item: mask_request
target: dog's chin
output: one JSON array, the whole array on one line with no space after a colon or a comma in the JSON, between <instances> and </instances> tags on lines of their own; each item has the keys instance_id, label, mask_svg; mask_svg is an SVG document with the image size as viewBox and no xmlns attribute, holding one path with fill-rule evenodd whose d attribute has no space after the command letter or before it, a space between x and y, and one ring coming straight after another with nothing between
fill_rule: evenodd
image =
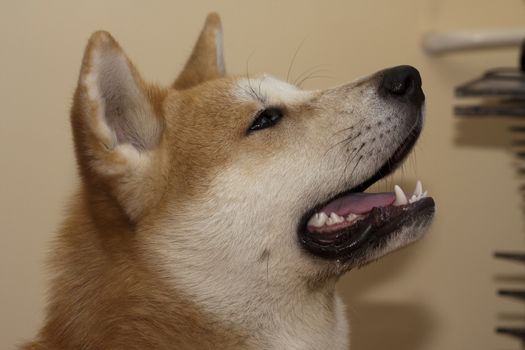
<instances>
[{"instance_id":1,"label":"dog's chin","mask_svg":"<svg viewBox=\"0 0 525 350\"><path fill-rule=\"evenodd\" d=\"M411 244L415 242L425 235L432 221L434 209L427 206L427 209L411 220L407 222L397 230L391 232L378 240L370 242L366 251L360 252L356 251L353 256L349 258L348 262L351 262L352 266L360 267L372 262L392 252ZM432 200L430 197L428 200Z\"/></svg>"},{"instance_id":2,"label":"dog's chin","mask_svg":"<svg viewBox=\"0 0 525 350\"><path fill-rule=\"evenodd\" d=\"M380 167L375 174L357 186L313 207L303 215L298 226L298 236L301 245L307 253L324 260L337 262L338 270L361 266L417 240L424 235L432 220L435 210L434 200L423 191L421 183L417 184L413 193L407 196L399 187L395 192L374 194L363 192L371 185L393 172L406 157L417 141L421 128L421 117L418 122L388 160Z\"/></svg>"}]
</instances>

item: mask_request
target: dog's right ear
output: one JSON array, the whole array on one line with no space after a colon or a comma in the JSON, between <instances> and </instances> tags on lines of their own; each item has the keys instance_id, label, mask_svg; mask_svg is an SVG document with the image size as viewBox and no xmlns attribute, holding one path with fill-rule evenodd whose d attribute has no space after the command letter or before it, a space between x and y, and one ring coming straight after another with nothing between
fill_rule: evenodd
<instances>
[{"instance_id":1,"label":"dog's right ear","mask_svg":"<svg viewBox=\"0 0 525 350\"><path fill-rule=\"evenodd\" d=\"M164 127L162 104L166 91L146 84L119 45L108 32L96 32L91 36L85 51L71 115L77 158L83 180L95 188L110 192L110 197L115 198L132 220L141 215L152 199L153 193L151 186L159 184L156 178L158 171L160 145Z\"/></svg>"}]
</instances>

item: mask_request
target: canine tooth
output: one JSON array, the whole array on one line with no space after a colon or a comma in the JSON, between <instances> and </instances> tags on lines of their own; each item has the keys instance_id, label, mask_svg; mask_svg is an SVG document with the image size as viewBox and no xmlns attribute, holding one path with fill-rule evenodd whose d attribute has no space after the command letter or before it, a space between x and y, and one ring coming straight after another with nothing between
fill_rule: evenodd
<instances>
[{"instance_id":1,"label":"canine tooth","mask_svg":"<svg viewBox=\"0 0 525 350\"><path fill-rule=\"evenodd\" d=\"M326 214L323 212L319 213L317 213L313 216L310 219L307 224L309 226L318 227L322 227L325 223L328 218Z\"/></svg>"},{"instance_id":2,"label":"canine tooth","mask_svg":"<svg viewBox=\"0 0 525 350\"><path fill-rule=\"evenodd\" d=\"M309 220L308 219L307 226L319 227L318 224L318 215L320 215L316 213L317 214L313 215Z\"/></svg>"},{"instance_id":3,"label":"canine tooth","mask_svg":"<svg viewBox=\"0 0 525 350\"><path fill-rule=\"evenodd\" d=\"M320 225L321 226L325 225L327 220L328 220L328 217L326 213L322 212L317 214L319 214L319 219L318 219L319 221L318 222Z\"/></svg>"},{"instance_id":4,"label":"canine tooth","mask_svg":"<svg viewBox=\"0 0 525 350\"><path fill-rule=\"evenodd\" d=\"M398 185L395 185L394 189L396 197L396 198L393 204L395 206L405 205L409 202L408 201L404 192Z\"/></svg>"},{"instance_id":5,"label":"canine tooth","mask_svg":"<svg viewBox=\"0 0 525 350\"><path fill-rule=\"evenodd\" d=\"M421 181L418 180L416 184L416 186L413 195L418 198L419 197L420 197L423 192L423 189Z\"/></svg>"}]
</instances>

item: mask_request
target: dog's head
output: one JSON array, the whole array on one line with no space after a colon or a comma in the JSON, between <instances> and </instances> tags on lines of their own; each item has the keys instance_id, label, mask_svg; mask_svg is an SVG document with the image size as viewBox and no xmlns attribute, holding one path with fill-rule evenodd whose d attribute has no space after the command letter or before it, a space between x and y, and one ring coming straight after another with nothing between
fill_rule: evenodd
<instances>
[{"instance_id":1,"label":"dog's head","mask_svg":"<svg viewBox=\"0 0 525 350\"><path fill-rule=\"evenodd\" d=\"M112 200L135 229L135 237L165 270L178 270L174 275L190 284L200 275L204 284L219 279L235 283L239 280L276 282L323 280L370 261L420 238L432 218L435 203L419 187L409 198L398 188L397 193L365 194L367 188L394 170L412 148L422 128L424 99L419 73L413 67L403 66L381 71L355 82L327 90L307 91L269 76L230 76L225 74L220 23L217 15L210 15L191 56L179 78L168 89L145 83L118 44L108 33L99 32L92 35L85 53L72 113L72 119L78 161L83 180L95 200Z\"/></svg>"}]
</instances>

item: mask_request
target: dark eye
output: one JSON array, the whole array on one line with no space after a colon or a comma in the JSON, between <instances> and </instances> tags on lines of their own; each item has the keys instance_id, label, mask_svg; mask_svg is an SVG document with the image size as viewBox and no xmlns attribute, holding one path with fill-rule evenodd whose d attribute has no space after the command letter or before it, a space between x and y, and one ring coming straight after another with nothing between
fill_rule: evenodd
<instances>
[{"instance_id":1,"label":"dark eye","mask_svg":"<svg viewBox=\"0 0 525 350\"><path fill-rule=\"evenodd\" d=\"M283 112L281 109L274 107L268 108L261 111L258 114L252 125L249 128L248 132L250 132L267 128L274 126L283 116Z\"/></svg>"}]
</instances>

